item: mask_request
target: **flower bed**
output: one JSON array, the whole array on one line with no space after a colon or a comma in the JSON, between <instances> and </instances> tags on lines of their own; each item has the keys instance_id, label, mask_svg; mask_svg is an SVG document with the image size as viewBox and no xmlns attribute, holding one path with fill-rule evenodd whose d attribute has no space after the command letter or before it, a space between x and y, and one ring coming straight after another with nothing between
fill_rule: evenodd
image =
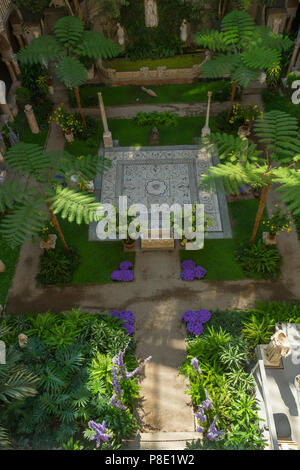
<instances>
[{"instance_id":1,"label":"flower bed","mask_svg":"<svg viewBox=\"0 0 300 470\"><path fill-rule=\"evenodd\" d=\"M275 323L300 323L300 301L293 302L266 302L258 303L255 308L244 311L213 312L206 324L206 328L201 331L189 331L186 341L187 347L187 356L179 370L189 378L190 385L189 390L194 408L199 434L199 441L186 445L190 449L258 450L266 447L260 429L258 417L258 411L255 399L253 378L250 372L256 359L254 352L256 345L268 342L275 329ZM198 312L187 311L182 318L186 321L197 316L201 317L202 309Z\"/></svg>"},{"instance_id":2,"label":"flower bed","mask_svg":"<svg viewBox=\"0 0 300 470\"><path fill-rule=\"evenodd\" d=\"M183 260L181 264L182 271L180 275L180 278L185 281L192 281L195 279L201 279L205 276L207 271L202 267L200 266L196 266L195 262L191 260Z\"/></svg>"},{"instance_id":3,"label":"flower bed","mask_svg":"<svg viewBox=\"0 0 300 470\"><path fill-rule=\"evenodd\" d=\"M38 394L16 402L17 394L9 404L0 400L1 425L7 429L13 446L20 449L45 449L62 448L70 450L95 448L95 443L103 448L116 449L120 447L123 438L127 438L137 430L138 426L133 414L135 399L139 397L139 386L137 382L137 375L145 362L138 364L134 356L135 345L133 337L134 314L130 312L120 312L114 311L109 314L92 315L75 310L59 314L27 315L19 317L9 317L0 321L1 339L6 343L8 364L11 357L17 355L17 362L24 365L38 380L36 386ZM19 332L25 334L28 338L24 348L20 347L18 341ZM0 435L0 448L2 443Z\"/></svg>"},{"instance_id":4,"label":"flower bed","mask_svg":"<svg viewBox=\"0 0 300 470\"><path fill-rule=\"evenodd\" d=\"M119 270L114 270L111 274L111 280L115 281L124 282L130 282L134 280L134 274L132 270L133 266L133 264L129 261L124 261L120 263Z\"/></svg>"}]
</instances>

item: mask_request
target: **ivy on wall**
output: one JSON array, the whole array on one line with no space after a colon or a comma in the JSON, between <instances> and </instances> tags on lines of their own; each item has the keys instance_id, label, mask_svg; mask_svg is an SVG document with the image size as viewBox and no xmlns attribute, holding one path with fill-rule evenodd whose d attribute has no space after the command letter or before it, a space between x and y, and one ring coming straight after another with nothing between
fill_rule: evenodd
<instances>
[{"instance_id":1,"label":"ivy on wall","mask_svg":"<svg viewBox=\"0 0 300 470\"><path fill-rule=\"evenodd\" d=\"M125 28L129 37L129 44L125 51L126 56L133 60L148 58L168 57L182 52L182 44L180 40L180 28L184 18L189 22L193 23L200 21L200 16L195 14L195 10L190 0L156 0L158 9L159 25L154 28L147 28L145 25L144 0L128 0L128 7L122 7L120 11L121 23Z\"/></svg>"}]
</instances>

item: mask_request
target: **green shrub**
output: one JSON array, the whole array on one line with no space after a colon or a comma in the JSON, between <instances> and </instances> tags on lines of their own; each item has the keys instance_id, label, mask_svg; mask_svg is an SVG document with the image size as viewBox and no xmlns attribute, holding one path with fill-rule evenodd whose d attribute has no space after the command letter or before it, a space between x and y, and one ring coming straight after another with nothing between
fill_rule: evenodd
<instances>
[{"instance_id":1,"label":"green shrub","mask_svg":"<svg viewBox=\"0 0 300 470\"><path fill-rule=\"evenodd\" d=\"M55 284L57 285L70 283L74 272L79 265L80 261L79 255L75 249L71 248L70 254L66 254L66 252L61 249L54 249L46 250L42 256L39 266L39 272L36 278L37 282L43 285Z\"/></svg>"},{"instance_id":2,"label":"green shrub","mask_svg":"<svg viewBox=\"0 0 300 470\"><path fill-rule=\"evenodd\" d=\"M250 319L244 323L244 327L242 331L246 339L248 340L250 347L254 349L258 344L263 344L268 343L274 331L275 321L267 315L264 317L258 317L257 315L253 314Z\"/></svg>"},{"instance_id":3,"label":"green shrub","mask_svg":"<svg viewBox=\"0 0 300 470\"><path fill-rule=\"evenodd\" d=\"M297 233L299 241L300 239L300 215L293 215L293 217Z\"/></svg>"},{"instance_id":4,"label":"green shrub","mask_svg":"<svg viewBox=\"0 0 300 470\"><path fill-rule=\"evenodd\" d=\"M236 259L241 265L243 269L250 277L254 277L256 279L274 279L279 278L281 258L278 251L275 247L265 245L262 240L259 240L250 247L247 245L238 249L236 253Z\"/></svg>"},{"instance_id":5,"label":"green shrub","mask_svg":"<svg viewBox=\"0 0 300 470\"><path fill-rule=\"evenodd\" d=\"M177 127L179 120L178 116L168 111L163 112L153 112L149 113L145 112L139 112L134 119L135 124L139 126L139 127L150 126L158 127L162 126L169 127Z\"/></svg>"},{"instance_id":6,"label":"green shrub","mask_svg":"<svg viewBox=\"0 0 300 470\"><path fill-rule=\"evenodd\" d=\"M29 89L25 87L20 87L16 89L16 98L18 102L21 106L24 106L30 102L30 100L31 94Z\"/></svg>"}]
</instances>

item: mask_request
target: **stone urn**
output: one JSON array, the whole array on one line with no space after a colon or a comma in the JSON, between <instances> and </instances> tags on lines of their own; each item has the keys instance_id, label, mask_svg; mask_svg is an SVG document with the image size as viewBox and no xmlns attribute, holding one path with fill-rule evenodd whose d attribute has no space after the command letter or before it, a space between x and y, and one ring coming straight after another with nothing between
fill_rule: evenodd
<instances>
[{"instance_id":1,"label":"stone urn","mask_svg":"<svg viewBox=\"0 0 300 470\"><path fill-rule=\"evenodd\" d=\"M136 240L132 240L128 238L128 239L125 240L123 239L122 238L122 242L125 248L128 249L132 249L134 248L136 244Z\"/></svg>"},{"instance_id":2,"label":"stone urn","mask_svg":"<svg viewBox=\"0 0 300 470\"><path fill-rule=\"evenodd\" d=\"M57 236L56 234L49 234L49 236L47 240L41 240L40 243L40 248L43 249L47 250L51 249L55 249L56 244Z\"/></svg>"},{"instance_id":3,"label":"stone urn","mask_svg":"<svg viewBox=\"0 0 300 470\"><path fill-rule=\"evenodd\" d=\"M67 132L63 135L65 135L65 138L67 142L74 142L74 136L72 132Z\"/></svg>"},{"instance_id":4,"label":"stone urn","mask_svg":"<svg viewBox=\"0 0 300 470\"><path fill-rule=\"evenodd\" d=\"M274 235L268 232L263 232L262 237L265 244L270 246L271 245L276 245L276 235Z\"/></svg>"}]
</instances>

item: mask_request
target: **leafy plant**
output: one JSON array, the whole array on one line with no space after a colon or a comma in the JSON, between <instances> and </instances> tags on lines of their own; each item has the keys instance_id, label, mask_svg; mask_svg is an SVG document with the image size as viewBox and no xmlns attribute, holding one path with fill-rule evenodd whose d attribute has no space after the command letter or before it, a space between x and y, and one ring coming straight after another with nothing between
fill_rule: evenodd
<instances>
[{"instance_id":1,"label":"leafy plant","mask_svg":"<svg viewBox=\"0 0 300 470\"><path fill-rule=\"evenodd\" d=\"M244 327L242 331L245 337L248 341L251 347L254 348L259 344L265 344L269 342L270 338L274 332L275 324L274 320L267 315L263 317L259 317L255 314L252 314L250 320L244 322Z\"/></svg>"},{"instance_id":2,"label":"leafy plant","mask_svg":"<svg viewBox=\"0 0 300 470\"><path fill-rule=\"evenodd\" d=\"M80 258L78 254L72 246L68 255L66 255L63 251L56 249L45 250L42 256L39 266L39 271L36 277L37 282L43 285L56 284L54 285L66 284L71 282L74 271L76 270L80 263Z\"/></svg>"},{"instance_id":3,"label":"leafy plant","mask_svg":"<svg viewBox=\"0 0 300 470\"><path fill-rule=\"evenodd\" d=\"M273 279L279 276L281 258L278 251L275 247L265 245L260 239L250 247L248 246L240 249L237 253L237 260L241 265L244 271L255 277L262 278Z\"/></svg>"},{"instance_id":4,"label":"leafy plant","mask_svg":"<svg viewBox=\"0 0 300 470\"><path fill-rule=\"evenodd\" d=\"M178 116L173 113L169 111L163 112L138 112L135 118L134 117L134 121L139 127L148 126L153 126L160 127L158 126L172 127L176 127L178 124Z\"/></svg>"}]
</instances>

